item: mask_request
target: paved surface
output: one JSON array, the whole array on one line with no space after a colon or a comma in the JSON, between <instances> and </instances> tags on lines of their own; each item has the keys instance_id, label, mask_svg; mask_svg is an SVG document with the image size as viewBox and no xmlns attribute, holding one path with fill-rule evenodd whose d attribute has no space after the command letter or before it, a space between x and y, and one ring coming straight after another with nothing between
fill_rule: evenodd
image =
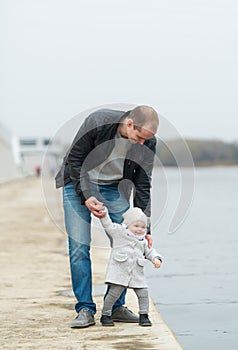
<instances>
[{"instance_id":1,"label":"paved surface","mask_svg":"<svg viewBox=\"0 0 238 350\"><path fill-rule=\"evenodd\" d=\"M151 301L150 316L154 326L144 328L134 324L116 323L115 327L102 327L99 320L104 288L103 282L106 264L110 248L96 246L92 249L93 265L93 279L95 287L95 299L98 309L96 316L96 325L85 329L71 329L69 325L71 320L75 317L74 306L75 301L70 292L70 283L68 257L65 253L67 249L65 244L66 236L52 222L44 205L40 180L36 178L28 178L17 182L0 185L1 210L0 223L0 244L1 248L0 259L1 272L0 285L0 302L1 306L0 319L0 349L72 349L87 350L91 349L110 350L150 349L163 350L181 350L181 347ZM137 301L133 291L128 291L127 296L127 306L137 313Z\"/></svg>"}]
</instances>

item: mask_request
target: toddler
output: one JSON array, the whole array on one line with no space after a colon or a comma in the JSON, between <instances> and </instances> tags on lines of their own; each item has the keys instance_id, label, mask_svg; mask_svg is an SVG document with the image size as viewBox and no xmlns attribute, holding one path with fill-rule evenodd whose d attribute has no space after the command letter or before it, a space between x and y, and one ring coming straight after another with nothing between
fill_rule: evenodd
<instances>
[{"instance_id":1,"label":"toddler","mask_svg":"<svg viewBox=\"0 0 238 350\"><path fill-rule=\"evenodd\" d=\"M100 321L103 326L114 326L114 322L111 318L112 308L115 302L121 295L125 288L132 288L135 292L137 296L139 305L139 325L144 326L151 326L152 324L148 316L149 308L149 302L148 289L145 280L144 271L144 267L147 259L153 263L155 268L160 268L162 261L161 255L154 248L148 248L148 242L146 238L147 218L140 208L134 207L126 211L123 215L124 220L122 224L113 223L109 217L107 209L103 211L105 215L100 220L107 233L112 239L112 249L107 269L105 284L109 284L109 290L105 298Z\"/></svg>"}]
</instances>

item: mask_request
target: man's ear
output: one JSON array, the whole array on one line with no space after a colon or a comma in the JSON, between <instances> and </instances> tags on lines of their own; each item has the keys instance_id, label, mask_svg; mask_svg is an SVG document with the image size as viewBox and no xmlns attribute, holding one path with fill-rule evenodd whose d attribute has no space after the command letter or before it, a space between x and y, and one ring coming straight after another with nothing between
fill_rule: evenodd
<instances>
[{"instance_id":1,"label":"man's ear","mask_svg":"<svg viewBox=\"0 0 238 350\"><path fill-rule=\"evenodd\" d=\"M134 123L132 119L130 118L128 118L126 124L128 127L133 127L134 125Z\"/></svg>"}]
</instances>

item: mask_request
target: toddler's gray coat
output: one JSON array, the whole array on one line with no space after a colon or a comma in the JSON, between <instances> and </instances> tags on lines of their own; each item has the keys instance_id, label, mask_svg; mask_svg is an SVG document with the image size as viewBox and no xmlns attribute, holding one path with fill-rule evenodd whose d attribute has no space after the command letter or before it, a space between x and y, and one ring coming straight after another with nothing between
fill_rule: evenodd
<instances>
[{"instance_id":1,"label":"toddler's gray coat","mask_svg":"<svg viewBox=\"0 0 238 350\"><path fill-rule=\"evenodd\" d=\"M147 287L144 274L144 268L146 261L145 257L152 262L155 257L162 259L161 255L153 248L148 248L148 242L145 238L140 240L135 236L134 238L132 233L128 234L128 230L124 224L111 223L112 222L107 212L106 215L100 220L108 235L112 237L112 249L107 269L105 283L111 283L120 285L131 288L145 288Z\"/></svg>"}]
</instances>

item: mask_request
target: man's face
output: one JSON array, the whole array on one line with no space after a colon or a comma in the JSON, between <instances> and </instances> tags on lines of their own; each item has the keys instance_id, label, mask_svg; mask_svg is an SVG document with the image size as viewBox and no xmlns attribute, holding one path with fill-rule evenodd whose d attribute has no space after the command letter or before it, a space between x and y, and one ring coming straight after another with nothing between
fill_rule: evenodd
<instances>
[{"instance_id":1,"label":"man's face","mask_svg":"<svg viewBox=\"0 0 238 350\"><path fill-rule=\"evenodd\" d=\"M127 125L127 135L129 140L133 143L137 143L144 144L145 141L152 138L154 135L154 133L149 130L149 126L148 128L145 126L140 129L134 128L134 123Z\"/></svg>"}]
</instances>

